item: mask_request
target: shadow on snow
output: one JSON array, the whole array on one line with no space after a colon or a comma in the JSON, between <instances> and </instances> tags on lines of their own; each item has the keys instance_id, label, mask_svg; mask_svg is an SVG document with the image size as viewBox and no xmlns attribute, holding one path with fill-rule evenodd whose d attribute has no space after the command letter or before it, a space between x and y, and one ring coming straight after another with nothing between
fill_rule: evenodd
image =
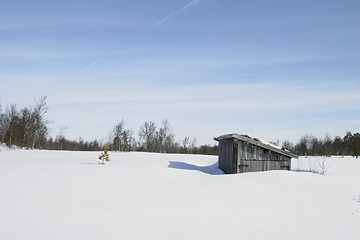
<instances>
[{"instance_id":1,"label":"shadow on snow","mask_svg":"<svg viewBox=\"0 0 360 240\"><path fill-rule=\"evenodd\" d=\"M218 163L215 163L209 166L198 166L196 165L183 162L174 161L170 161L169 168L185 170L191 170L203 172L203 173L211 175L220 175L224 174L223 171L218 168Z\"/></svg>"}]
</instances>

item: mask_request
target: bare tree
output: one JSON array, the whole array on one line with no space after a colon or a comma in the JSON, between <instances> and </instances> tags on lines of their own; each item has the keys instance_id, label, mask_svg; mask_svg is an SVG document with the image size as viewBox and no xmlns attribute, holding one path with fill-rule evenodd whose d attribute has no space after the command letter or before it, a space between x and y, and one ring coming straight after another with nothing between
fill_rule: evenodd
<instances>
[{"instance_id":1,"label":"bare tree","mask_svg":"<svg viewBox=\"0 0 360 240\"><path fill-rule=\"evenodd\" d=\"M5 113L2 112L1 103L0 106L0 142L5 143L6 141L6 134L9 128L10 123L9 116Z\"/></svg>"},{"instance_id":2,"label":"bare tree","mask_svg":"<svg viewBox=\"0 0 360 240\"><path fill-rule=\"evenodd\" d=\"M301 137L299 141L295 146L295 152L296 152L300 155L307 156L309 151L310 142L311 136L307 135Z\"/></svg>"},{"instance_id":3,"label":"bare tree","mask_svg":"<svg viewBox=\"0 0 360 240\"><path fill-rule=\"evenodd\" d=\"M332 148L333 154L338 155L344 155L344 146L343 139L341 137L337 136L336 136L333 141L332 144Z\"/></svg>"},{"instance_id":4,"label":"bare tree","mask_svg":"<svg viewBox=\"0 0 360 240\"><path fill-rule=\"evenodd\" d=\"M31 136L32 118L32 114L31 109L25 107L25 108L22 109L20 113L20 124L19 129L17 133L22 136L22 139L19 139L20 142L18 143L20 146L31 147Z\"/></svg>"},{"instance_id":5,"label":"bare tree","mask_svg":"<svg viewBox=\"0 0 360 240\"><path fill-rule=\"evenodd\" d=\"M12 104L8 110L7 112L8 128L6 132L6 141L9 147L16 143L16 134L19 127L18 128L20 118L18 112L17 113L17 108L15 104Z\"/></svg>"},{"instance_id":6,"label":"bare tree","mask_svg":"<svg viewBox=\"0 0 360 240\"><path fill-rule=\"evenodd\" d=\"M65 135L65 131L69 128L66 126L59 126L59 131L57 136L56 137L55 141L56 141L58 146L57 147L58 150L66 150L65 146L67 141L66 140Z\"/></svg>"},{"instance_id":7,"label":"bare tree","mask_svg":"<svg viewBox=\"0 0 360 240\"><path fill-rule=\"evenodd\" d=\"M156 126L154 122L146 122L140 127L139 136L139 143L142 150L150 152L154 152L156 149L156 138L157 140L156 133Z\"/></svg>"},{"instance_id":8,"label":"bare tree","mask_svg":"<svg viewBox=\"0 0 360 240\"><path fill-rule=\"evenodd\" d=\"M160 152L171 152L173 148L174 144L174 135L171 131L171 127L169 122L166 118L162 123L162 126L157 133L157 150Z\"/></svg>"},{"instance_id":9,"label":"bare tree","mask_svg":"<svg viewBox=\"0 0 360 240\"><path fill-rule=\"evenodd\" d=\"M182 141L182 150L183 148L182 152L184 153L188 153L189 149L190 141L190 137L185 137Z\"/></svg>"},{"instance_id":10,"label":"bare tree","mask_svg":"<svg viewBox=\"0 0 360 240\"><path fill-rule=\"evenodd\" d=\"M192 138L189 148L189 153L193 154L192 153L196 150L197 141L197 138L193 137L195 138Z\"/></svg>"},{"instance_id":11,"label":"bare tree","mask_svg":"<svg viewBox=\"0 0 360 240\"><path fill-rule=\"evenodd\" d=\"M130 130L125 130L123 131L121 136L122 136L123 147L123 151L131 151L133 147L133 144L135 141L133 137L133 132Z\"/></svg>"},{"instance_id":12,"label":"bare tree","mask_svg":"<svg viewBox=\"0 0 360 240\"><path fill-rule=\"evenodd\" d=\"M282 149L292 151L294 150L294 145L290 142L286 140L282 142Z\"/></svg>"},{"instance_id":13,"label":"bare tree","mask_svg":"<svg viewBox=\"0 0 360 240\"><path fill-rule=\"evenodd\" d=\"M112 132L111 135L112 140L114 149L115 149L119 151L130 151L133 149L135 141L133 136L133 132L130 130L126 130L124 127L125 123L122 119L119 123L117 123Z\"/></svg>"},{"instance_id":14,"label":"bare tree","mask_svg":"<svg viewBox=\"0 0 360 240\"><path fill-rule=\"evenodd\" d=\"M34 149L37 141L42 138L46 138L46 137L48 133L48 129L47 124L51 123L45 118L45 114L48 112L48 108L46 104L46 100L47 98L48 97L44 96L39 99L39 100L34 99L36 103L32 113L32 124L30 132L30 135L32 139L32 148Z\"/></svg>"},{"instance_id":15,"label":"bare tree","mask_svg":"<svg viewBox=\"0 0 360 240\"><path fill-rule=\"evenodd\" d=\"M326 171L327 171L329 166L328 167L327 161L327 157L323 156L319 158L319 156L316 161L317 161L317 163L320 168L320 169L319 173L323 175L325 175Z\"/></svg>"},{"instance_id":16,"label":"bare tree","mask_svg":"<svg viewBox=\"0 0 360 240\"><path fill-rule=\"evenodd\" d=\"M116 124L113 130L113 133L114 137L113 142L115 146L115 147L118 151L122 151L123 149L123 142L124 124L124 120L121 120L120 122Z\"/></svg>"}]
</instances>

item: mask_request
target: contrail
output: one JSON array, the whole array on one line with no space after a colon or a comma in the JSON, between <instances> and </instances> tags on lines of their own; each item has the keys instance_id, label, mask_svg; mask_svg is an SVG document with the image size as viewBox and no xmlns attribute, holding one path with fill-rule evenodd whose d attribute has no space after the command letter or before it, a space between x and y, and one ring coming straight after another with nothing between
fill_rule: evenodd
<instances>
[{"instance_id":1,"label":"contrail","mask_svg":"<svg viewBox=\"0 0 360 240\"><path fill-rule=\"evenodd\" d=\"M97 58L89 64L83 68L71 77L71 78L75 78L76 77L84 72L85 72L89 70L99 63L102 59L102 56L101 56Z\"/></svg>"},{"instance_id":2,"label":"contrail","mask_svg":"<svg viewBox=\"0 0 360 240\"><path fill-rule=\"evenodd\" d=\"M181 12L193 7L197 5L202 0L192 0L192 1L181 7L177 9L171 13L164 17L160 20L152 24L152 26L156 26L165 22L174 16Z\"/></svg>"},{"instance_id":3,"label":"contrail","mask_svg":"<svg viewBox=\"0 0 360 240\"><path fill-rule=\"evenodd\" d=\"M143 32L146 32L151 29L152 26L153 27L159 25L165 22L176 15L190 8L194 7L199 4L201 0L193 0L183 6L175 10L158 21L152 24L151 27L147 29ZM72 76L70 77L73 78L74 78L89 70L99 63L101 60L102 62L102 56L100 56L96 58L96 59L86 66Z\"/></svg>"},{"instance_id":4,"label":"contrail","mask_svg":"<svg viewBox=\"0 0 360 240\"><path fill-rule=\"evenodd\" d=\"M86 71L90 69L96 65L102 60L102 56L99 57L92 62L81 70L82 71Z\"/></svg>"}]
</instances>

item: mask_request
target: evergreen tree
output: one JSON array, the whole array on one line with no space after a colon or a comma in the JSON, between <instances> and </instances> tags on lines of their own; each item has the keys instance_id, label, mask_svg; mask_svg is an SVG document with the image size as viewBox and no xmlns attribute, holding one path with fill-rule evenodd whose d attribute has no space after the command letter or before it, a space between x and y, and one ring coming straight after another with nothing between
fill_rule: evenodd
<instances>
[{"instance_id":1,"label":"evergreen tree","mask_svg":"<svg viewBox=\"0 0 360 240\"><path fill-rule=\"evenodd\" d=\"M350 139L351 143L352 150L353 152L353 157L354 155L357 159L360 153L360 133L354 133Z\"/></svg>"},{"instance_id":2,"label":"evergreen tree","mask_svg":"<svg viewBox=\"0 0 360 240\"><path fill-rule=\"evenodd\" d=\"M105 145L103 151L99 157L100 162L101 160L100 164L105 164L105 161L110 161L109 155L108 150L109 152L109 146L107 145Z\"/></svg>"}]
</instances>

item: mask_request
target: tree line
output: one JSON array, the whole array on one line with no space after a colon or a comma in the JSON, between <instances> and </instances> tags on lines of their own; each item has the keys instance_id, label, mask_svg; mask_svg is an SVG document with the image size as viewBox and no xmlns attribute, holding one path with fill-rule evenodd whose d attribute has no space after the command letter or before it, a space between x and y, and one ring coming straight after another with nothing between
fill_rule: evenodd
<instances>
[{"instance_id":1,"label":"tree line","mask_svg":"<svg viewBox=\"0 0 360 240\"><path fill-rule=\"evenodd\" d=\"M123 120L116 124L110 133L107 141L111 150L114 151L139 151L146 152L169 153L181 153L198 154L217 155L218 149L216 145L212 146L206 145L197 146L196 142L196 138L185 137L181 142L175 141L175 135L172 131L172 128L169 121L164 119L159 128L154 121L147 121L142 124L138 133L138 138L136 139L133 131L125 128L125 124Z\"/></svg>"},{"instance_id":2,"label":"tree line","mask_svg":"<svg viewBox=\"0 0 360 240\"><path fill-rule=\"evenodd\" d=\"M327 135L323 138L317 138L311 135L306 135L302 136L298 142L294 145L288 141L284 141L281 147L297 154L301 156L323 156L340 155L344 156L346 155L350 155L358 157L360 153L360 133L355 133L347 132L343 137L337 136L333 138ZM278 142L274 143L272 143L278 145Z\"/></svg>"},{"instance_id":3,"label":"tree line","mask_svg":"<svg viewBox=\"0 0 360 240\"><path fill-rule=\"evenodd\" d=\"M2 113L0 104L0 138L1 142L5 143L9 146L15 145L34 149L35 148L40 148L46 144L48 132L48 124L51 122L47 120L45 116L49 108L46 105L46 97L42 97L38 100L35 100L35 105L30 107L26 107L19 110L15 104L10 105L7 109L5 113Z\"/></svg>"},{"instance_id":4,"label":"tree line","mask_svg":"<svg viewBox=\"0 0 360 240\"><path fill-rule=\"evenodd\" d=\"M199 154L218 155L218 145L205 145L197 146L197 142L196 138L186 137L180 141L176 141L172 128L168 120L162 121L159 127L152 121L145 121L136 135L131 129L126 129L124 120L119 121L111 130L108 137L105 141L94 140L89 142L81 138L78 140L70 140L65 137L64 132L66 128L62 128L60 132L55 138L49 137L49 129L48 125L52 122L45 117L48 110L45 96L35 100L35 105L18 109L15 104L9 105L3 113L0 103L0 142L10 146L16 146L34 149L62 150L81 151L101 151L107 144L111 151L137 151L167 153L180 153ZM286 149L301 156L311 156L350 155L359 156L360 150L360 134L348 132L343 137L337 136L333 138L328 135L323 138L317 138L311 135L302 136L296 144L286 141L282 142L282 148ZM279 141L271 143L280 146Z\"/></svg>"},{"instance_id":5,"label":"tree line","mask_svg":"<svg viewBox=\"0 0 360 240\"><path fill-rule=\"evenodd\" d=\"M58 135L54 138L49 136L49 129L48 125L52 122L45 117L48 110L46 103L47 97L42 97L38 100L35 100L34 106L26 107L19 110L15 104L10 105L3 113L0 103L0 142L5 144L10 147L15 146L34 149L60 150L83 151L101 151L106 144L113 151L139 151L165 153L183 153L198 154L217 155L217 146L206 145L196 146L196 138L186 137L178 143L175 139L175 136L168 120L164 120L158 128L155 122L147 121L141 126L136 138L132 130L126 129L124 119L117 123L111 131L107 140L103 141L94 140L89 142L79 138L79 140L70 140L66 138L64 132L67 127L62 127Z\"/></svg>"}]
</instances>

